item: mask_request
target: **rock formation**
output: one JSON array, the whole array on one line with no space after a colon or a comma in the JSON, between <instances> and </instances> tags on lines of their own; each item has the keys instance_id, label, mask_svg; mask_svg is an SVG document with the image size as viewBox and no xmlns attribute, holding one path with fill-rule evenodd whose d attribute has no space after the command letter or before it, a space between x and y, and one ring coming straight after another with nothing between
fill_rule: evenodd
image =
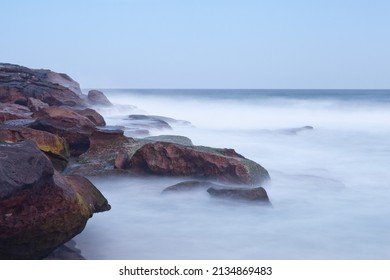
<instances>
[{"instance_id":1,"label":"rock formation","mask_svg":"<svg viewBox=\"0 0 390 280\"><path fill-rule=\"evenodd\" d=\"M5 103L15 103L23 105L27 105L30 97L38 99L50 105L66 105L71 106L84 105L84 101L80 95L81 91L77 83L68 76L64 74L55 73L48 70L34 70L26 67L10 64L0 63L0 102Z\"/></svg>"},{"instance_id":2,"label":"rock formation","mask_svg":"<svg viewBox=\"0 0 390 280\"><path fill-rule=\"evenodd\" d=\"M72 238L83 230L87 221L94 213L109 210L110 206L107 201L102 195L87 179L78 177L64 177L54 170L53 166L49 160L32 141L24 141L13 144L0 143L0 259L36 259L44 257L56 248Z\"/></svg>"}]
</instances>

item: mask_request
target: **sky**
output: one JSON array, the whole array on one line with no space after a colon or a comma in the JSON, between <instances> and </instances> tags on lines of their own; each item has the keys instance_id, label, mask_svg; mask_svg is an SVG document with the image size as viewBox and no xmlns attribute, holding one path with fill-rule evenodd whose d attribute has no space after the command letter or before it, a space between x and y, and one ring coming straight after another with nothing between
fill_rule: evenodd
<instances>
[{"instance_id":1,"label":"sky","mask_svg":"<svg viewBox=\"0 0 390 280\"><path fill-rule=\"evenodd\" d=\"M43 68L67 74L80 83L82 88L237 88L282 89L286 88L303 89L390 89L390 1L386 0L176 0L6 0L0 0L2 26L0 30L0 62L14 63L32 68Z\"/></svg>"}]
</instances>

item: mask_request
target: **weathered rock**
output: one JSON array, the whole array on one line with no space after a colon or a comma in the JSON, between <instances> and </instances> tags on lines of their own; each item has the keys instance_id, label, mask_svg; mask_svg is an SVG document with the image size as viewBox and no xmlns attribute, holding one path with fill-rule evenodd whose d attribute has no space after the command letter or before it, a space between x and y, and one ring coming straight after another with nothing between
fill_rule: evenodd
<instances>
[{"instance_id":1,"label":"weathered rock","mask_svg":"<svg viewBox=\"0 0 390 280\"><path fill-rule=\"evenodd\" d=\"M90 144L89 137L95 129L95 124L86 117L79 114L73 110L65 107L52 106L39 111L36 115L37 118L35 122L29 125L32 128L49 132L63 137L69 145L70 154L76 156L81 154L88 150Z\"/></svg>"},{"instance_id":2,"label":"weathered rock","mask_svg":"<svg viewBox=\"0 0 390 280\"><path fill-rule=\"evenodd\" d=\"M29 97L28 100L27 107L33 112L37 112L45 108L49 107L50 106L46 103L41 101L41 100L35 98Z\"/></svg>"},{"instance_id":3,"label":"weathered rock","mask_svg":"<svg viewBox=\"0 0 390 280\"><path fill-rule=\"evenodd\" d=\"M1 125L6 126L23 127L27 127L36 121L34 120L36 119L16 119L12 120L9 120L2 123Z\"/></svg>"},{"instance_id":4,"label":"weathered rock","mask_svg":"<svg viewBox=\"0 0 390 280\"><path fill-rule=\"evenodd\" d=\"M94 213L102 212L107 211L111 209L111 207L105 197L101 193L89 180L82 176L76 175L68 175L63 177L65 180L74 191L79 195L80 195L84 205L88 205L89 209Z\"/></svg>"},{"instance_id":5,"label":"weathered rock","mask_svg":"<svg viewBox=\"0 0 390 280\"><path fill-rule=\"evenodd\" d=\"M32 141L23 141L13 144L0 143L0 259L36 259L44 257L56 248L72 238L83 230L87 221L94 213L107 210L110 208L106 200L101 194L90 182L85 179L70 177L63 177L54 170L51 163Z\"/></svg>"},{"instance_id":6,"label":"weathered rock","mask_svg":"<svg viewBox=\"0 0 390 280\"><path fill-rule=\"evenodd\" d=\"M116 143L118 140L119 142L127 138L124 135L124 128L120 126L106 126L104 127L99 127L94 130L90 137L90 149L98 151L98 150L106 147Z\"/></svg>"},{"instance_id":7,"label":"weathered rock","mask_svg":"<svg viewBox=\"0 0 390 280\"><path fill-rule=\"evenodd\" d=\"M188 146L193 146L192 140L188 138L188 137L176 135L161 135L157 136L152 136L144 138L145 140L149 140L163 142L174 143L183 145Z\"/></svg>"},{"instance_id":8,"label":"weathered rock","mask_svg":"<svg viewBox=\"0 0 390 280\"><path fill-rule=\"evenodd\" d=\"M55 172L51 163L47 158L37 147L32 141L25 141L13 144L9 143L0 143L0 201L8 198L26 188L30 188L35 185L39 186L42 185L42 181L46 180L52 177ZM4 210L1 206L0 210Z\"/></svg>"},{"instance_id":9,"label":"weathered rock","mask_svg":"<svg viewBox=\"0 0 390 280\"><path fill-rule=\"evenodd\" d=\"M104 94L103 92L96 90L90 90L88 93L87 99L88 101L91 105L106 106L111 106L113 105Z\"/></svg>"},{"instance_id":10,"label":"weathered rock","mask_svg":"<svg viewBox=\"0 0 390 280\"><path fill-rule=\"evenodd\" d=\"M115 164L115 160L119 152L123 149L127 150L136 142L134 139L125 137L124 132L120 127L112 127L100 127L95 130L90 137L90 146L87 152L81 155L78 162L69 167L67 172L70 174L79 174L93 176L113 174L122 173L122 171L114 168Z\"/></svg>"},{"instance_id":11,"label":"weathered rock","mask_svg":"<svg viewBox=\"0 0 390 280\"><path fill-rule=\"evenodd\" d=\"M69 155L67 144L64 139L58 136L48 132L44 131L37 130L26 127L2 126L0 129L0 141L13 143L24 140L31 140L35 142L40 150L46 153L46 154L51 160L53 164L57 170L64 170L66 166L68 161Z\"/></svg>"},{"instance_id":12,"label":"weathered rock","mask_svg":"<svg viewBox=\"0 0 390 280\"><path fill-rule=\"evenodd\" d=\"M138 115L129 115L128 120L129 120L128 125L131 127L138 129L148 129L146 130L152 129L156 129L160 130L167 129L172 129L172 127L165 121L159 118L153 117L154 116Z\"/></svg>"},{"instance_id":13,"label":"weathered rock","mask_svg":"<svg viewBox=\"0 0 390 280\"><path fill-rule=\"evenodd\" d=\"M267 204L270 203L266 190L262 187L252 188L218 188L212 187L207 190L207 192L213 197L224 198L238 200L255 201L267 203Z\"/></svg>"},{"instance_id":14,"label":"weathered rock","mask_svg":"<svg viewBox=\"0 0 390 280\"><path fill-rule=\"evenodd\" d=\"M159 142L145 144L137 150L130 157L128 165L130 170L135 173L160 175L171 176L183 176L213 180L218 181L235 183L252 185L261 183L269 178L269 174L263 167L256 163L243 157L231 149L215 149L207 147L193 146L184 146L178 144Z\"/></svg>"},{"instance_id":15,"label":"weathered rock","mask_svg":"<svg viewBox=\"0 0 390 280\"><path fill-rule=\"evenodd\" d=\"M70 90L80 96L82 96L83 95L81 90L80 87L79 83L78 83L70 77L67 74L54 72L50 70L42 69L37 69L39 70L34 70L43 74L46 81L51 83L53 84L57 84L69 89Z\"/></svg>"},{"instance_id":16,"label":"weathered rock","mask_svg":"<svg viewBox=\"0 0 390 280\"><path fill-rule=\"evenodd\" d=\"M207 181L196 181L192 180L194 181L184 181L168 187L163 190L162 193L168 193L179 192L196 190L203 189L208 189L212 187L215 188L222 188L225 186L220 185Z\"/></svg>"},{"instance_id":17,"label":"weathered rock","mask_svg":"<svg viewBox=\"0 0 390 280\"><path fill-rule=\"evenodd\" d=\"M11 120L22 119L31 119L32 112L27 107L20 105L16 104L4 103L0 103L0 123Z\"/></svg>"},{"instance_id":18,"label":"weathered rock","mask_svg":"<svg viewBox=\"0 0 390 280\"><path fill-rule=\"evenodd\" d=\"M161 120L167 122L169 124L174 124L186 126L192 126L191 122L184 120L179 120L172 118L163 116L153 115L149 115L146 117L152 118L157 120Z\"/></svg>"},{"instance_id":19,"label":"weathered rock","mask_svg":"<svg viewBox=\"0 0 390 280\"><path fill-rule=\"evenodd\" d=\"M77 113L85 117L86 117L96 125L99 126L105 126L106 124L106 123L103 117L96 111L92 109L88 108L80 110L75 110Z\"/></svg>"},{"instance_id":20,"label":"weathered rock","mask_svg":"<svg viewBox=\"0 0 390 280\"><path fill-rule=\"evenodd\" d=\"M32 97L40 100L50 105L67 105L69 106L84 105L84 101L80 95L81 91L77 83L68 76L64 74L60 74L47 70L35 70L25 67L17 65L2 63L0 63L0 102L6 102L27 105L28 101L28 98Z\"/></svg>"}]
</instances>

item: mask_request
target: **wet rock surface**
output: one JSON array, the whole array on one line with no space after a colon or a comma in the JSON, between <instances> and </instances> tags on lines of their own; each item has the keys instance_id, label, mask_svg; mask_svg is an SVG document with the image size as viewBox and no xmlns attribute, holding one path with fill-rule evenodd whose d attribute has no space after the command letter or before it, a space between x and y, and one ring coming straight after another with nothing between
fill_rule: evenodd
<instances>
[{"instance_id":1,"label":"wet rock surface","mask_svg":"<svg viewBox=\"0 0 390 280\"><path fill-rule=\"evenodd\" d=\"M69 153L66 141L63 138L51 133L44 131L37 130L26 127L20 126L0 126L0 141L14 143L24 140L30 140L34 141L40 150L44 152L51 160L57 170L64 170L68 162L69 157Z\"/></svg>"},{"instance_id":2,"label":"wet rock surface","mask_svg":"<svg viewBox=\"0 0 390 280\"><path fill-rule=\"evenodd\" d=\"M69 106L84 105L84 101L80 96L81 91L79 85L67 75L53 72L49 70L39 69L41 70L36 70L14 64L0 63L0 102L5 103L15 103L23 105L27 105L30 97L40 100L50 105L67 105Z\"/></svg>"},{"instance_id":3,"label":"wet rock surface","mask_svg":"<svg viewBox=\"0 0 390 280\"><path fill-rule=\"evenodd\" d=\"M45 256L83 230L87 221L94 213L109 210L108 202L98 190L85 178L64 177L54 170L53 165L32 141L23 141L14 144L0 143L0 181L0 259L38 259Z\"/></svg>"},{"instance_id":4,"label":"wet rock surface","mask_svg":"<svg viewBox=\"0 0 390 280\"><path fill-rule=\"evenodd\" d=\"M31 128L46 131L63 137L69 145L69 150L72 155L76 156L81 154L88 150L89 146L89 137L95 129L96 125L88 118L77 113L76 111L66 107L51 106L40 111L36 115L36 121L28 126Z\"/></svg>"},{"instance_id":5,"label":"wet rock surface","mask_svg":"<svg viewBox=\"0 0 390 280\"><path fill-rule=\"evenodd\" d=\"M207 190L207 192L213 197L227 199L246 201L252 201L261 202L269 204L270 202L266 191L263 187L251 188L218 188L212 187Z\"/></svg>"},{"instance_id":6,"label":"wet rock surface","mask_svg":"<svg viewBox=\"0 0 390 280\"><path fill-rule=\"evenodd\" d=\"M153 143L148 143L136 150L132 156L129 156L129 170L136 173L147 174L170 176L183 176L197 178L208 179L217 181L251 185L261 183L269 179L269 174L263 167L256 163L243 157L231 149L216 149L208 147L196 146L189 147L178 144L162 142L155 142Z\"/></svg>"},{"instance_id":7,"label":"wet rock surface","mask_svg":"<svg viewBox=\"0 0 390 280\"><path fill-rule=\"evenodd\" d=\"M174 193L191 191L196 190L206 190L212 187L215 188L222 188L225 186L206 181L199 181L193 180L191 181L184 181L168 187L163 190L162 193L166 194L167 193Z\"/></svg>"}]
</instances>

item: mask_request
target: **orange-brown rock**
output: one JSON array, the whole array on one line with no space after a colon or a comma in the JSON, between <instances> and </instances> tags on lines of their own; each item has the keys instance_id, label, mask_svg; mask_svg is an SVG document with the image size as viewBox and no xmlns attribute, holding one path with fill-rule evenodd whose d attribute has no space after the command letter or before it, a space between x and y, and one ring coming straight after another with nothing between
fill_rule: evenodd
<instances>
[{"instance_id":1,"label":"orange-brown rock","mask_svg":"<svg viewBox=\"0 0 390 280\"><path fill-rule=\"evenodd\" d=\"M130 170L136 173L161 175L170 176L182 176L206 179L217 181L242 184L252 185L261 183L269 178L269 174L263 167L256 163L243 157L231 149L216 149L207 147L195 146L186 146L173 143L156 142L152 143L148 143L136 150L129 160L128 165Z\"/></svg>"},{"instance_id":2,"label":"orange-brown rock","mask_svg":"<svg viewBox=\"0 0 390 280\"><path fill-rule=\"evenodd\" d=\"M106 124L106 123L103 117L96 111L92 109L88 108L80 110L76 110L77 113L88 118L90 120L96 125L99 126L105 126Z\"/></svg>"},{"instance_id":3,"label":"orange-brown rock","mask_svg":"<svg viewBox=\"0 0 390 280\"><path fill-rule=\"evenodd\" d=\"M65 107L51 106L43 109L36 114L37 118L35 122L29 125L29 127L40 130L47 131L65 138L65 139L69 145L69 150L72 155L79 155L88 150L90 144L89 137L95 129L95 124L86 117L79 114L75 111L69 108Z\"/></svg>"},{"instance_id":4,"label":"orange-brown rock","mask_svg":"<svg viewBox=\"0 0 390 280\"><path fill-rule=\"evenodd\" d=\"M103 195L85 178L64 177L55 171L51 163L32 141L23 141L13 144L0 143L0 259L36 259L44 257L56 248L72 238L83 230L88 219L96 212L109 210L110 207Z\"/></svg>"}]
</instances>

